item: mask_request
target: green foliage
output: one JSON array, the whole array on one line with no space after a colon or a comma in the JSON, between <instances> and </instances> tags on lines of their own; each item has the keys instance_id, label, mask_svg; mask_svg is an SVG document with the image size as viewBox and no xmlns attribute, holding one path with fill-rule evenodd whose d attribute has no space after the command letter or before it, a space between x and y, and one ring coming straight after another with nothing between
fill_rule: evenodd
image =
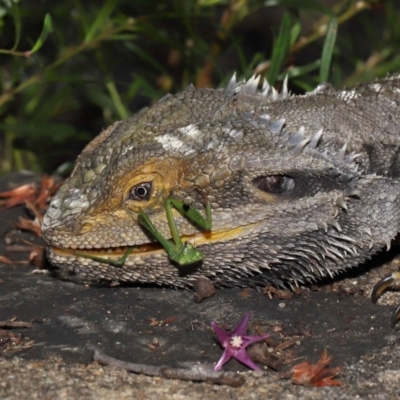
<instances>
[{"instance_id":1,"label":"green foliage","mask_svg":"<svg viewBox=\"0 0 400 400\"><path fill-rule=\"evenodd\" d=\"M336 40L338 22L336 18L332 17L330 21L326 36L325 37L323 49L321 57L321 62L320 73L319 78L320 82L327 82L329 74L333 52Z\"/></svg>"},{"instance_id":2,"label":"green foliage","mask_svg":"<svg viewBox=\"0 0 400 400\"><path fill-rule=\"evenodd\" d=\"M270 65L267 76L268 82L272 85L274 85L278 75L281 70L290 48L291 38L291 22L290 17L286 12L283 16L278 35L276 40L274 44L271 58Z\"/></svg>"},{"instance_id":3,"label":"green foliage","mask_svg":"<svg viewBox=\"0 0 400 400\"><path fill-rule=\"evenodd\" d=\"M371 79L400 69L400 6L396 0L220 0L172 0L160 1L138 0L112 0L84 2L80 0L44 1L0 0L0 174L23 168L53 172L60 166L73 161L85 144L103 128L116 120L124 118L168 93L179 91L191 83L200 86L225 85L235 70L239 77L247 78L256 73L263 75L278 88L286 74L290 77L290 89L298 93L313 89L318 83L328 81L338 86Z\"/></svg>"}]
</instances>

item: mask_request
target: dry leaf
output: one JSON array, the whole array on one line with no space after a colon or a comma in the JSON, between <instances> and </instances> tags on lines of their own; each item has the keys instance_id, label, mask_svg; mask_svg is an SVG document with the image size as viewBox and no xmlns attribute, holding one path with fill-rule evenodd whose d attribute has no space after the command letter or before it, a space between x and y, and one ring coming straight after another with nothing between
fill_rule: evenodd
<instances>
[{"instance_id":1,"label":"dry leaf","mask_svg":"<svg viewBox=\"0 0 400 400\"><path fill-rule=\"evenodd\" d=\"M53 177L44 175L42 177L41 189L36 199L35 204L39 209L43 210L47 208L47 203L48 203L50 199L60 186L62 184L56 184Z\"/></svg>"},{"instance_id":2,"label":"dry leaf","mask_svg":"<svg viewBox=\"0 0 400 400\"><path fill-rule=\"evenodd\" d=\"M13 262L9 259L4 256L0 256L0 263L9 264L13 264Z\"/></svg>"},{"instance_id":3,"label":"dry leaf","mask_svg":"<svg viewBox=\"0 0 400 400\"><path fill-rule=\"evenodd\" d=\"M160 320L159 322L156 318L150 318L150 324L148 325L153 326L158 326L160 324Z\"/></svg>"},{"instance_id":4,"label":"dry leaf","mask_svg":"<svg viewBox=\"0 0 400 400\"><path fill-rule=\"evenodd\" d=\"M245 288L243 291L239 292L239 296L240 296L244 298L250 298L252 295L253 289L249 288Z\"/></svg>"},{"instance_id":5,"label":"dry leaf","mask_svg":"<svg viewBox=\"0 0 400 400\"><path fill-rule=\"evenodd\" d=\"M19 229L28 231L33 232L36 236L40 237L42 236L41 231L41 225L40 221L36 218L34 220L30 220L20 217L18 218L18 222L16 225Z\"/></svg>"},{"instance_id":6,"label":"dry leaf","mask_svg":"<svg viewBox=\"0 0 400 400\"><path fill-rule=\"evenodd\" d=\"M43 175L41 185L40 192L36 184L32 183L23 185L15 189L4 192L0 192L0 205L3 210L28 202L32 203L34 207L40 210L45 210L52 195L56 192L60 185L55 183L54 178Z\"/></svg>"},{"instance_id":7,"label":"dry leaf","mask_svg":"<svg viewBox=\"0 0 400 400\"><path fill-rule=\"evenodd\" d=\"M328 368L328 366L332 358L333 357L328 357L327 352L328 351L324 350L320 359L314 366L308 362L304 362L293 367L292 370L292 379L293 383L298 385L318 387L325 386L338 386L342 385L342 382L335 380L335 376L341 372L342 368L338 367L334 368Z\"/></svg>"},{"instance_id":8,"label":"dry leaf","mask_svg":"<svg viewBox=\"0 0 400 400\"><path fill-rule=\"evenodd\" d=\"M274 296L279 299L284 300L292 299L294 297L294 293L291 291L286 290L278 289L272 286L266 286L264 289L263 293L267 295L271 300L273 296Z\"/></svg>"},{"instance_id":9,"label":"dry leaf","mask_svg":"<svg viewBox=\"0 0 400 400\"><path fill-rule=\"evenodd\" d=\"M168 325L176 320L176 317L174 316L170 316L172 317L169 317L164 320L160 321L160 325L163 326L164 326Z\"/></svg>"},{"instance_id":10,"label":"dry leaf","mask_svg":"<svg viewBox=\"0 0 400 400\"><path fill-rule=\"evenodd\" d=\"M35 184L31 183L32 184L26 184L19 187L13 190L8 191L4 192L0 192L0 198L3 198L3 200L0 200L1 209L4 210L15 206L20 204L24 204L27 201L34 201L37 193L37 189Z\"/></svg>"}]
</instances>

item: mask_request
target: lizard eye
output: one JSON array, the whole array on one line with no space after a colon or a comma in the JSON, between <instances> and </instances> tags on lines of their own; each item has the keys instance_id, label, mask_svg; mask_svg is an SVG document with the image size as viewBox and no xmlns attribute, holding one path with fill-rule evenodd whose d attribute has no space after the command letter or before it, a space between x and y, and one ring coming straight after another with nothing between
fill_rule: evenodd
<instances>
[{"instance_id":1,"label":"lizard eye","mask_svg":"<svg viewBox=\"0 0 400 400\"><path fill-rule=\"evenodd\" d=\"M272 175L268 176L263 176L255 178L252 182L255 187L265 192L275 194L283 194L290 191L294 189L295 185L295 181L290 177L282 175Z\"/></svg>"},{"instance_id":2,"label":"lizard eye","mask_svg":"<svg viewBox=\"0 0 400 400\"><path fill-rule=\"evenodd\" d=\"M134 186L130 191L130 199L142 201L145 200L149 200L151 194L152 182L143 182L139 184Z\"/></svg>"}]
</instances>

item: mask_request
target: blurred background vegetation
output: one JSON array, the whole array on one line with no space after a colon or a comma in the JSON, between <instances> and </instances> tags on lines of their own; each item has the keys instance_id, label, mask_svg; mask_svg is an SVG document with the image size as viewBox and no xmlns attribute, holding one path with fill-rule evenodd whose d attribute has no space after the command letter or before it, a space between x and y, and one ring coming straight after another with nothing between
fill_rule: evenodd
<instances>
[{"instance_id":1,"label":"blurred background vegetation","mask_svg":"<svg viewBox=\"0 0 400 400\"><path fill-rule=\"evenodd\" d=\"M235 71L240 78L247 78L255 73L264 75L277 89L286 75L290 76L290 90L295 93L302 93L315 87L318 83L327 81L336 86L350 85L400 70L400 1L396 0L94 0L0 0L0 175L22 169L67 173L77 155L89 140L114 121L123 119L167 94L181 90L191 83L204 87L224 86Z\"/></svg>"}]
</instances>

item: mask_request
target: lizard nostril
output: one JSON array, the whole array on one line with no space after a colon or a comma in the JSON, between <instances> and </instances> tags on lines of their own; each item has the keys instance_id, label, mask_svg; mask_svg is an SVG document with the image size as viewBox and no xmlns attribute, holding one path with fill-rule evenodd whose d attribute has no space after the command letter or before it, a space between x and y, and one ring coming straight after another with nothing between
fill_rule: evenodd
<instances>
[{"instance_id":1,"label":"lizard nostril","mask_svg":"<svg viewBox=\"0 0 400 400\"><path fill-rule=\"evenodd\" d=\"M81 227L79 233L81 234L85 234L93 230L94 224L89 222L85 222Z\"/></svg>"}]
</instances>

